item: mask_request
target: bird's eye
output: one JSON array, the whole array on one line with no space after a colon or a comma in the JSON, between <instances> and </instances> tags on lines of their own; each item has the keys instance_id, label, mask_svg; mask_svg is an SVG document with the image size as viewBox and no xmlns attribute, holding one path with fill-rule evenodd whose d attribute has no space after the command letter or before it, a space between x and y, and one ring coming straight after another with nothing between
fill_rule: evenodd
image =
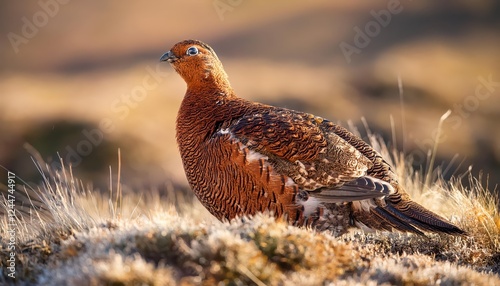
<instances>
[{"instance_id":1,"label":"bird's eye","mask_svg":"<svg viewBox=\"0 0 500 286\"><path fill-rule=\"evenodd\" d=\"M196 55L200 52L198 50L195 46L191 46L193 47L188 48L186 52L187 55L192 56Z\"/></svg>"}]
</instances>

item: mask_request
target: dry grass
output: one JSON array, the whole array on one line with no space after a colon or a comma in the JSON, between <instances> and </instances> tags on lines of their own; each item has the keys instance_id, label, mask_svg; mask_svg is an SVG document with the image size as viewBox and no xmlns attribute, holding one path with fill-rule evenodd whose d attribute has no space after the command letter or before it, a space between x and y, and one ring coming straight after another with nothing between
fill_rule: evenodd
<instances>
[{"instance_id":1,"label":"dry grass","mask_svg":"<svg viewBox=\"0 0 500 286\"><path fill-rule=\"evenodd\" d=\"M370 143L382 152L385 158L391 159L405 186L415 200L450 219L470 234L466 238L432 234L426 237L399 233L365 233L354 231L339 238L307 229L293 227L266 214L235 220L229 223L221 223L209 217L201 205L188 196L171 191L166 198L155 192L117 192L118 187L110 185L110 193L93 193L72 176L71 170L54 171L41 164L37 164L46 183L36 189L23 188L17 190L19 196L29 194L31 208L18 206L16 281L7 276L7 270L3 266L0 283L52 285L211 285L221 282L232 285L313 285L333 283L337 285L366 285L385 284L425 285L434 284L453 285L457 284L500 285L500 229L497 199L475 179L470 176L470 186L464 187L458 179L446 183L437 172L418 173L412 170L405 158L397 152L390 152L381 139L369 133ZM0 256L2 267L8 257L6 240L2 240ZM7 237L8 223L5 215L0 224L1 237ZM427 174L431 174L429 184L424 184Z\"/></svg>"}]
</instances>

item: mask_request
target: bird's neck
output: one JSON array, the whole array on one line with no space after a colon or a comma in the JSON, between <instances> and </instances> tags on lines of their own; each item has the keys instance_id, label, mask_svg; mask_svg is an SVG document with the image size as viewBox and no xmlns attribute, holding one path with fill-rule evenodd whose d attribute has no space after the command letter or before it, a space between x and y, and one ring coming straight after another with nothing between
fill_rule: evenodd
<instances>
[{"instance_id":1,"label":"bird's neck","mask_svg":"<svg viewBox=\"0 0 500 286\"><path fill-rule=\"evenodd\" d=\"M185 78L187 86L187 94L204 94L216 92L220 93L229 94L235 94L231 86L227 75L223 69L206 69L201 75L193 76Z\"/></svg>"},{"instance_id":2,"label":"bird's neck","mask_svg":"<svg viewBox=\"0 0 500 286\"><path fill-rule=\"evenodd\" d=\"M191 73L181 74L186 82L187 86L187 90L179 111L177 121L177 136L179 145L185 144L192 144L192 146L199 146L203 141L210 137L217 124L226 120L233 115L225 114L230 110L237 113L238 108L227 108L227 105L238 100L229 82L228 77L223 68L221 63L216 61L206 63L202 68L192 70Z\"/></svg>"},{"instance_id":3,"label":"bird's neck","mask_svg":"<svg viewBox=\"0 0 500 286\"><path fill-rule=\"evenodd\" d=\"M232 89L227 76L220 61L214 60L206 60L196 63L188 62L181 65L172 65L187 84L187 94L195 94L217 90L227 91Z\"/></svg>"},{"instance_id":4,"label":"bird's neck","mask_svg":"<svg viewBox=\"0 0 500 286\"><path fill-rule=\"evenodd\" d=\"M224 120L228 116L224 113L228 110L223 106L237 98L231 88L223 88L206 85L204 86L194 86L188 87L186 94L181 104L177 118L176 130L177 132L177 139L180 146L188 146L186 145L199 146L205 140L210 137L216 126L217 122Z\"/></svg>"}]
</instances>

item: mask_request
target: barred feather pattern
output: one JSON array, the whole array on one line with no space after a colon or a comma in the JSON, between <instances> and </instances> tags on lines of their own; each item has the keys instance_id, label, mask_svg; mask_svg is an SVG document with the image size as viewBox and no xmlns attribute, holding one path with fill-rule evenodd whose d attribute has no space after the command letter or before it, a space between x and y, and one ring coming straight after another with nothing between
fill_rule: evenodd
<instances>
[{"instance_id":1,"label":"barred feather pattern","mask_svg":"<svg viewBox=\"0 0 500 286\"><path fill-rule=\"evenodd\" d=\"M421 234L426 231L459 234L465 233L438 215L413 202L398 183L397 178L390 165L368 144L344 128L320 117L298 111L251 102L237 97L230 84L221 63L212 49L202 42L191 40L177 43L166 55L173 55L169 62L187 83L187 91L179 110L176 127L178 145L188 181L195 194L204 206L219 220L229 220L235 217L269 211L278 217L286 217L291 224L312 227L322 231L328 230L337 235L343 234L351 227L392 231L396 230ZM186 49L195 46L199 52L199 56L186 55Z\"/></svg>"}]
</instances>

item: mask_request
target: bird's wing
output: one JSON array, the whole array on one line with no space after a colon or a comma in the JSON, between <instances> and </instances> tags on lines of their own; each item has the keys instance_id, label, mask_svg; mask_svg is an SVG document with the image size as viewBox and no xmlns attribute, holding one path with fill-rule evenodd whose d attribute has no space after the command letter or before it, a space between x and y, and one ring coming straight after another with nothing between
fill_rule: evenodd
<instances>
[{"instance_id":1,"label":"bird's wing","mask_svg":"<svg viewBox=\"0 0 500 286\"><path fill-rule=\"evenodd\" d=\"M240 142L244 147L258 153L267 159L278 173L290 177L301 190L307 191L309 198L304 204L306 214L324 204L346 202L352 202L353 214L357 225L374 229L389 230L395 229L422 234L422 230L461 234L463 231L409 199L408 195L397 182L397 178L390 165L371 146L344 128L324 119L307 114L284 109L268 107L256 112L251 112L224 126L220 133L227 134Z\"/></svg>"},{"instance_id":2,"label":"bird's wing","mask_svg":"<svg viewBox=\"0 0 500 286\"><path fill-rule=\"evenodd\" d=\"M319 117L286 109L268 107L262 109L258 112L251 112L235 120L229 126L225 126L221 133L229 133L246 147L267 157L276 171L291 178L301 189L311 191L312 196L320 197L325 202L331 202L352 201L384 196L393 191L389 183L367 175L367 170L373 166L372 162L353 146L336 134L322 127L325 120Z\"/></svg>"},{"instance_id":3,"label":"bird's wing","mask_svg":"<svg viewBox=\"0 0 500 286\"><path fill-rule=\"evenodd\" d=\"M363 176L348 182L346 182L335 188L324 187L310 192L310 196L318 199L325 203L336 203L356 201L381 197L393 193L394 189L389 183L369 176Z\"/></svg>"}]
</instances>

